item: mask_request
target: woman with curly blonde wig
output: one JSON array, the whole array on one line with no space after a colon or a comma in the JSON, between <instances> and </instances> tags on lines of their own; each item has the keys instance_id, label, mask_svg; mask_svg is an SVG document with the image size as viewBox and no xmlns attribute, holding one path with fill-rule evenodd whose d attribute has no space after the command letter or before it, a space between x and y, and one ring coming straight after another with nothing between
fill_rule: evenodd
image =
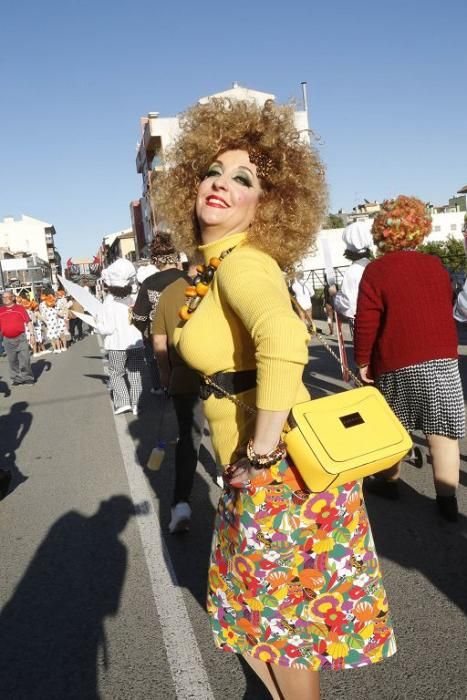
<instances>
[{"instance_id":1,"label":"woman with curly blonde wig","mask_svg":"<svg viewBox=\"0 0 467 700\"><path fill-rule=\"evenodd\" d=\"M153 196L155 207L172 232L179 250L184 250L189 256L202 241L200 227L194 207L199 184L206 174L213 158L222 151L233 150L248 151L259 170L262 186L254 223L249 230L248 238L251 245L270 254L283 269L296 263L309 252L326 212L327 200L323 166L316 152L304 144L293 123L293 111L287 107L275 107L268 101L263 110L247 102L212 99L208 104L195 106L181 118L182 136L167 155L167 165L174 165L168 172L156 173Z\"/></svg>"},{"instance_id":2,"label":"woman with curly blonde wig","mask_svg":"<svg viewBox=\"0 0 467 700\"><path fill-rule=\"evenodd\" d=\"M293 312L282 270L292 266L311 248L327 206L323 166L316 151L301 139L294 125L292 109L267 102L263 109L251 103L214 99L207 104L194 106L182 119L180 138L167 156L167 169L154 180L154 201L160 217L189 256L196 247L205 259L179 313L183 322L174 340L182 357L204 377L202 393L216 456L223 469L225 487L219 501L209 573L208 608L216 643L221 649L243 655L276 700L319 699L319 670L351 668L372 663L394 654L395 646L386 600L359 483L350 483L317 495L309 492L286 451L280 436L292 405L309 398L301 377L308 360L308 337L305 327Z\"/></svg>"}]
</instances>

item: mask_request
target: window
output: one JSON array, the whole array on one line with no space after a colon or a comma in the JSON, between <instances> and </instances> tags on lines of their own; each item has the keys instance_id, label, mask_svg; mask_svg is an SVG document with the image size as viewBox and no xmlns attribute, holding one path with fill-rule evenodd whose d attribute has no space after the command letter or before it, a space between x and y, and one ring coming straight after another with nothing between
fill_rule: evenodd
<instances>
[{"instance_id":1,"label":"window","mask_svg":"<svg viewBox=\"0 0 467 700\"><path fill-rule=\"evenodd\" d=\"M450 230L452 231L456 231L457 229L457 225L455 224L451 224L450 226Z\"/></svg>"},{"instance_id":2,"label":"window","mask_svg":"<svg viewBox=\"0 0 467 700\"><path fill-rule=\"evenodd\" d=\"M154 155L151 161L150 166L150 170L154 170L162 165L161 151L157 151Z\"/></svg>"},{"instance_id":3,"label":"window","mask_svg":"<svg viewBox=\"0 0 467 700\"><path fill-rule=\"evenodd\" d=\"M436 232L440 232L441 230L441 226L437 225L439 226L434 226L433 231Z\"/></svg>"}]
</instances>

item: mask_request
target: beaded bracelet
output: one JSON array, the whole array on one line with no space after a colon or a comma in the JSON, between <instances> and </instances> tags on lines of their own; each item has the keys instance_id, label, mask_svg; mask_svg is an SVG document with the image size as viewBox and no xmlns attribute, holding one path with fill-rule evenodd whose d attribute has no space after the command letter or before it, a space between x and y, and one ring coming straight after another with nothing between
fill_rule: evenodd
<instances>
[{"instance_id":1,"label":"beaded bracelet","mask_svg":"<svg viewBox=\"0 0 467 700\"><path fill-rule=\"evenodd\" d=\"M253 446L253 438L250 438L247 444L246 453L248 460L252 466L258 469L269 468L275 464L286 456L286 446L284 441L281 439L275 449L268 453L260 455L255 452Z\"/></svg>"}]
</instances>

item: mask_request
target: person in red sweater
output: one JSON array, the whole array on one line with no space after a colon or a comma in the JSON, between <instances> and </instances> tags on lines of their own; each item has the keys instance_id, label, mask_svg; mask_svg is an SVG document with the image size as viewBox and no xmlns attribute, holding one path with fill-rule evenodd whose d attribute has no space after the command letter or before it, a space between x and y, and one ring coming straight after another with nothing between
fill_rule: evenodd
<instances>
[{"instance_id":1,"label":"person in red sweater","mask_svg":"<svg viewBox=\"0 0 467 700\"><path fill-rule=\"evenodd\" d=\"M2 294L3 305L0 309L0 332L3 337L3 343L9 362L12 385L29 384L34 384L35 382L31 367L29 346L25 332L25 327L28 327L30 334L34 334L32 323L25 309L22 305L16 303L12 292L7 291Z\"/></svg>"},{"instance_id":2,"label":"person in red sweater","mask_svg":"<svg viewBox=\"0 0 467 700\"><path fill-rule=\"evenodd\" d=\"M452 314L452 292L449 276L438 258L414 250L431 230L431 220L425 212L425 204L414 198L401 196L394 200L386 201L373 223L372 234L381 256L366 266L359 288L355 342L355 358L363 382L376 383L393 410L408 431L420 430L425 433L432 458L437 505L441 516L455 522L458 512L456 494L459 478L460 460L458 439L464 436L464 401L458 365L457 334ZM397 498L400 464L365 483L368 490L390 498Z\"/></svg>"}]
</instances>

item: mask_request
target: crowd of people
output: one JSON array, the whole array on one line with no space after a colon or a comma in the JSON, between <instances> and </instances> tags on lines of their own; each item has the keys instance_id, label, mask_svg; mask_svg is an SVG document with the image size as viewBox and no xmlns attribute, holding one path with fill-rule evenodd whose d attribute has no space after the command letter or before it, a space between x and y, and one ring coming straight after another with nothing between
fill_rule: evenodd
<instances>
[{"instance_id":1,"label":"crowd of people","mask_svg":"<svg viewBox=\"0 0 467 700\"><path fill-rule=\"evenodd\" d=\"M67 296L64 290L54 291L50 289L43 292L38 301L27 292L23 292L17 296L10 290L5 290L2 294L2 304L0 308L0 346L2 356L6 356L9 364L11 385L34 384L35 381L31 366L31 358L37 358L45 354L65 352L72 343L83 338L83 321L75 315L74 311L82 313L84 308L75 300Z\"/></svg>"},{"instance_id":2,"label":"crowd of people","mask_svg":"<svg viewBox=\"0 0 467 700\"><path fill-rule=\"evenodd\" d=\"M262 109L252 103L214 99L190 110L183 116L180 136L166 156L166 169L158 174L153 194L155 206L172 235L157 233L152 245L152 268L135 293L136 267L121 258L103 271L105 298L95 323L108 355L109 381L115 414L140 413L144 371L150 370L152 392L172 397L179 430L175 459L175 481L169 532L186 532L191 518L190 497L204 421L208 420L214 453L224 478L217 514L208 577L208 611L216 644L221 650L242 655L276 700L319 699L319 671L361 668L392 656L397 651L390 613L364 500L362 483L355 481L312 494L285 448L282 431L293 406L310 398L301 376L307 363L313 294L300 273L286 275L311 248L328 205L324 169L316 150L299 139L290 109L267 102ZM339 289L329 279L325 301L330 334L336 309L350 324L360 376L365 383L375 382L406 429L424 431L433 463L437 505L441 516L450 522L457 519L456 489L459 477L459 439L464 435L464 405L457 361L457 341L448 276L437 259L414 250L429 231L429 221L414 197L386 202L370 231L357 224L346 229L344 240L350 266ZM0 324L15 383L28 383L30 353L44 352L42 323L55 352L65 352L71 336L70 304L63 291L31 307L6 292ZM367 480L365 487L381 496L396 498L400 466L395 464L391 470ZM187 254L189 260L182 266L179 250Z\"/></svg>"}]
</instances>

